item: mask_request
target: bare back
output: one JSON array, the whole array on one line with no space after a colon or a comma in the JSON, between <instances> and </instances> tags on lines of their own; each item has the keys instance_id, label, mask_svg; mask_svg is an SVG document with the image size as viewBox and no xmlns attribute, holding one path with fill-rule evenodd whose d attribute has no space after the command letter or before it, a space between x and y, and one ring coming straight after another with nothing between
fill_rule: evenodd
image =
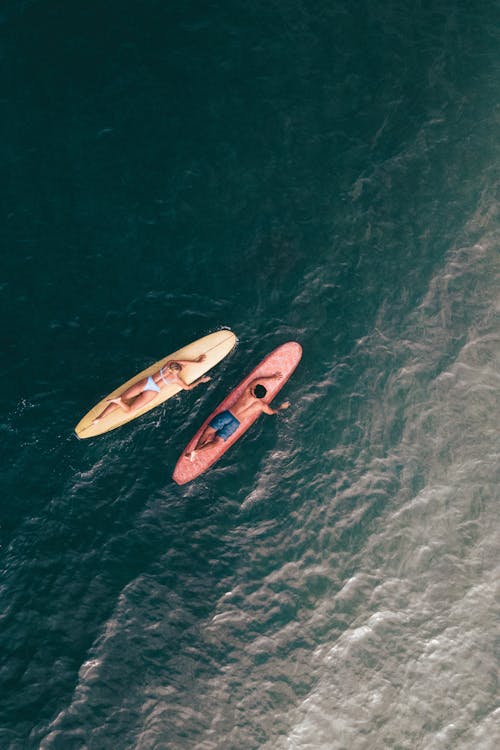
<instances>
[{"instance_id":1,"label":"bare back","mask_svg":"<svg viewBox=\"0 0 500 750\"><path fill-rule=\"evenodd\" d=\"M266 410L267 404L262 399L258 399L252 394L250 386L230 409L231 413L240 421L249 416Z\"/></svg>"}]
</instances>

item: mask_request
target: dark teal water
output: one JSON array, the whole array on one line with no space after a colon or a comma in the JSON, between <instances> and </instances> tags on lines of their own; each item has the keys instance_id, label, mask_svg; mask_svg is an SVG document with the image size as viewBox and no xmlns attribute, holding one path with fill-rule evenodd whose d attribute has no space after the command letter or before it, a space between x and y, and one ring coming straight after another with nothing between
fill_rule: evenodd
<instances>
[{"instance_id":1,"label":"dark teal water","mask_svg":"<svg viewBox=\"0 0 500 750\"><path fill-rule=\"evenodd\" d=\"M0 12L2 201L2 447L0 627L0 747L12 750L219 750L492 750L500 744L496 636L498 622L499 342L499 3L462 0L211 2L9 0ZM288 339L302 343L304 359L282 393L293 406L277 418L263 418L207 475L182 488L169 479L179 453L211 409L267 353ZM72 428L92 405L126 378L187 342L225 326L237 332L239 348L216 369L210 383L101 438L78 442Z\"/></svg>"}]
</instances>

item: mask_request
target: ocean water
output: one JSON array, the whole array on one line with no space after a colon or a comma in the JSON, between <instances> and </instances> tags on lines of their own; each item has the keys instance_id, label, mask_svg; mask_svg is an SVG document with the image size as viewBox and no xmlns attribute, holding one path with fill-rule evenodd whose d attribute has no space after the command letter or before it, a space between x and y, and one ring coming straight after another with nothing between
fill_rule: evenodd
<instances>
[{"instance_id":1,"label":"ocean water","mask_svg":"<svg viewBox=\"0 0 500 750\"><path fill-rule=\"evenodd\" d=\"M218 2L7 0L0 11L2 202L1 243L2 367L0 564L0 749L5 750L490 750L500 746L498 671L500 299L499 145L500 5L462 0ZM178 455L209 412L268 352L288 339L301 342L304 359L281 393L293 406L275 418L263 417L207 474L180 488L170 478ZM225 326L236 332L239 347L212 372L213 380L105 436L80 442L72 432L83 413L119 383L187 342Z\"/></svg>"}]
</instances>

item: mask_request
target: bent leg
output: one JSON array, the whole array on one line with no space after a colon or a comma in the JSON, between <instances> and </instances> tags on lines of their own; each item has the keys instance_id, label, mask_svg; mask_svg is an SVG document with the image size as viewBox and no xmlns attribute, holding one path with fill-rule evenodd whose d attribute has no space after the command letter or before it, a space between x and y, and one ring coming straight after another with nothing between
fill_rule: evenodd
<instances>
[{"instance_id":1,"label":"bent leg","mask_svg":"<svg viewBox=\"0 0 500 750\"><path fill-rule=\"evenodd\" d=\"M156 391L143 391L142 388L146 381L144 380L130 388L120 397L109 399L109 404L104 410L94 421L94 424L98 422L110 413L118 408L127 413L139 409L153 399L156 395ZM134 393L135 391L136 395L131 397L129 393ZM130 396L124 396L127 392Z\"/></svg>"},{"instance_id":2,"label":"bent leg","mask_svg":"<svg viewBox=\"0 0 500 750\"><path fill-rule=\"evenodd\" d=\"M98 417L93 420L94 424L96 424L102 419L114 411L118 408L118 404L114 402L110 402L105 408L98 416Z\"/></svg>"},{"instance_id":3,"label":"bent leg","mask_svg":"<svg viewBox=\"0 0 500 750\"><path fill-rule=\"evenodd\" d=\"M127 412L135 411L141 408L154 399L157 394L155 391L151 391L143 391L138 395L134 398L127 398L128 403L123 403L123 400L120 404Z\"/></svg>"},{"instance_id":4,"label":"bent leg","mask_svg":"<svg viewBox=\"0 0 500 750\"><path fill-rule=\"evenodd\" d=\"M204 431L198 440L196 445L195 450L199 450L208 445L212 443L217 439L218 435L216 430L212 427L208 426Z\"/></svg>"},{"instance_id":5,"label":"bent leg","mask_svg":"<svg viewBox=\"0 0 500 750\"><path fill-rule=\"evenodd\" d=\"M132 409L129 405L122 401L121 397L114 398L108 399L109 403L102 413L94 420L94 424L96 424L102 419L110 413L114 411L118 408L122 408L122 411L128 412Z\"/></svg>"},{"instance_id":6,"label":"bent leg","mask_svg":"<svg viewBox=\"0 0 500 750\"><path fill-rule=\"evenodd\" d=\"M198 440L196 446L192 451L186 453L185 457L193 459L196 453L207 448L211 447L214 443L222 441L222 439L214 428L208 426L204 431Z\"/></svg>"},{"instance_id":7,"label":"bent leg","mask_svg":"<svg viewBox=\"0 0 500 750\"><path fill-rule=\"evenodd\" d=\"M147 383L148 378L144 378L139 381L128 388L120 395L122 399L130 400L136 397L142 393Z\"/></svg>"}]
</instances>

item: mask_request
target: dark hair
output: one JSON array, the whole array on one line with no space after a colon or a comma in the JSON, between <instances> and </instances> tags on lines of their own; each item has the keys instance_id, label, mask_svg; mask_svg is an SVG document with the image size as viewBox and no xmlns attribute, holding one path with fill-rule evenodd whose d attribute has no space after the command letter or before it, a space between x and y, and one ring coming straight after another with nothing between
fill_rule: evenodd
<instances>
[{"instance_id":1,"label":"dark hair","mask_svg":"<svg viewBox=\"0 0 500 750\"><path fill-rule=\"evenodd\" d=\"M182 366L177 362L174 361L168 364L170 365L168 366L171 371L180 371L182 368Z\"/></svg>"},{"instance_id":2,"label":"dark hair","mask_svg":"<svg viewBox=\"0 0 500 750\"><path fill-rule=\"evenodd\" d=\"M267 393L267 389L262 385L261 384L257 384L253 389L253 393L255 397L260 399L264 397Z\"/></svg>"}]
</instances>

